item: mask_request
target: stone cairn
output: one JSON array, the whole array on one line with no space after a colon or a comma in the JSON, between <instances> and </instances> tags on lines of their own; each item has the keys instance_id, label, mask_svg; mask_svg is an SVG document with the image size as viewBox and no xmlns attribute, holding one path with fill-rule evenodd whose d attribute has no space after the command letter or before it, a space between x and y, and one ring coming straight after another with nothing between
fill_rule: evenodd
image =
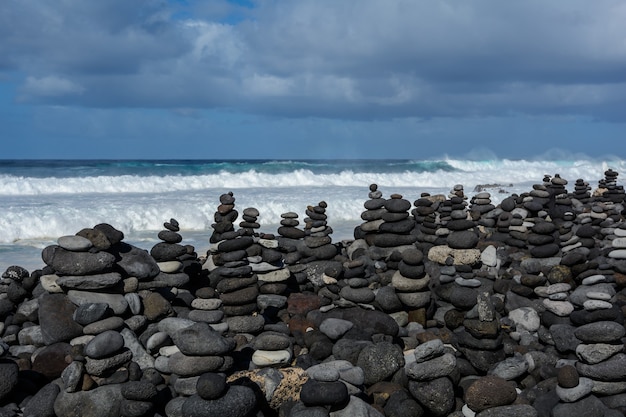
<instances>
[{"instance_id":1,"label":"stone cairn","mask_svg":"<svg viewBox=\"0 0 626 417\"><path fill-rule=\"evenodd\" d=\"M105 223L81 230L75 235L62 237L41 252L45 267L32 273L18 266L7 267L0 282L0 416L179 417L206 416L239 417L362 416L415 417L426 416L615 417L626 414L626 367L624 314L626 302L626 224L623 194L615 172L608 169L599 189L590 194L587 183L577 180L573 193L567 193L565 179L548 175L528 193L506 197L498 206L491 209L488 195L482 191L469 200L457 185L449 197L422 195L412 206L397 193L385 200L374 186L354 242L333 246L323 203L307 208L304 230L298 229L298 215L285 212L277 236L260 232L257 209L246 208L236 230L237 213L232 192L221 195L206 257L196 255L195 248L184 244L177 220L171 218L158 233L159 242L147 251L124 242L124 233ZM361 227L370 221L379 223L368 232Z\"/></svg>"},{"instance_id":2,"label":"stone cairn","mask_svg":"<svg viewBox=\"0 0 626 417\"><path fill-rule=\"evenodd\" d=\"M422 247L422 250L426 250L437 243L437 237L436 233L438 226L438 215L437 211L439 203L436 198L432 197L427 193L423 193L419 199L415 200L413 204L415 208L411 211L416 223L417 244Z\"/></svg>"},{"instance_id":3,"label":"stone cairn","mask_svg":"<svg viewBox=\"0 0 626 417\"><path fill-rule=\"evenodd\" d=\"M410 217L409 211L411 207L411 203L399 194L392 194L389 199L386 199L383 206L385 210L382 214L382 222L379 227L379 233L373 238L373 246L384 248L396 247L407 245L411 245L416 242L417 238L412 232L416 225L414 219Z\"/></svg>"},{"instance_id":4,"label":"stone cairn","mask_svg":"<svg viewBox=\"0 0 626 417\"><path fill-rule=\"evenodd\" d=\"M591 199L591 187L588 182L580 178L576 180L574 186L574 190L571 197L578 201L582 204L588 204Z\"/></svg>"},{"instance_id":5,"label":"stone cairn","mask_svg":"<svg viewBox=\"0 0 626 417\"><path fill-rule=\"evenodd\" d=\"M604 201L609 201L615 203L623 203L626 195L623 186L617 184L618 173L610 168L609 170L605 171L605 178L599 181L599 190Z\"/></svg>"},{"instance_id":6,"label":"stone cairn","mask_svg":"<svg viewBox=\"0 0 626 417\"><path fill-rule=\"evenodd\" d=\"M363 203L365 211L361 213L361 218L364 222L355 228L354 233L355 239L364 239L369 246L374 245L374 238L379 231L380 226L384 221L381 216L387 211L384 206L385 200L382 193L378 188L378 184L371 184L369 187L368 200Z\"/></svg>"},{"instance_id":7,"label":"stone cairn","mask_svg":"<svg viewBox=\"0 0 626 417\"><path fill-rule=\"evenodd\" d=\"M326 213L327 203L322 201L315 206L308 206L305 213L307 217L304 218L305 226L304 246L301 250L307 255L307 259L303 262L318 260L328 260L333 258L337 253L337 247L332 244L332 239L329 235L333 233L332 227L328 226Z\"/></svg>"}]
</instances>

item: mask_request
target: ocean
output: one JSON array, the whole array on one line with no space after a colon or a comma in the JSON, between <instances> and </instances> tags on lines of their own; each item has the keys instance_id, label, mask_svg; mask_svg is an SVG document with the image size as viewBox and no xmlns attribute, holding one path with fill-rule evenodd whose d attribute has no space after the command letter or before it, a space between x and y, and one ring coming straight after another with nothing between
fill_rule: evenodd
<instances>
[{"instance_id":1,"label":"ocean","mask_svg":"<svg viewBox=\"0 0 626 417\"><path fill-rule=\"evenodd\" d=\"M236 199L235 208L241 213L247 206L259 209L260 232L276 233L283 213L291 211L299 214L302 227L306 206L327 201L328 224L333 228L332 241L351 240L355 226L360 225L364 202L368 199L369 185L376 182L386 198L395 192L412 202L424 193L448 195L456 184L464 185L465 194L470 197L482 190L490 192L495 205L510 194L530 191L533 184L542 183L544 176L558 174L569 181L568 190L572 191L574 181L582 177L594 189L608 167L626 175L626 160L617 158L601 160L582 159L570 160L518 160L496 159L475 161L444 158L440 160L0 160L0 272L12 265L20 265L31 271L44 266L40 255L43 248L54 243L58 237L72 234L100 223L108 223L125 233L126 242L148 250L158 241L157 234L171 217L179 221L184 244L192 244L199 253L206 253L214 216L221 194L232 191Z\"/></svg>"}]
</instances>

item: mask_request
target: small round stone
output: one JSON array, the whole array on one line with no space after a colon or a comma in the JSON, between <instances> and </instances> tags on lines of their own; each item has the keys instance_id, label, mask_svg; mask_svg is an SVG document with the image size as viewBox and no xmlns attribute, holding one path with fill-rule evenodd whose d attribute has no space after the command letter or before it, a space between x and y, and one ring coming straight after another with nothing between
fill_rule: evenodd
<instances>
[{"instance_id":1,"label":"small round stone","mask_svg":"<svg viewBox=\"0 0 626 417\"><path fill-rule=\"evenodd\" d=\"M196 387L197 392L200 397L206 400L211 400L219 398L224 394L228 387L226 383L226 379L224 375L216 373L204 373L198 379Z\"/></svg>"}]
</instances>

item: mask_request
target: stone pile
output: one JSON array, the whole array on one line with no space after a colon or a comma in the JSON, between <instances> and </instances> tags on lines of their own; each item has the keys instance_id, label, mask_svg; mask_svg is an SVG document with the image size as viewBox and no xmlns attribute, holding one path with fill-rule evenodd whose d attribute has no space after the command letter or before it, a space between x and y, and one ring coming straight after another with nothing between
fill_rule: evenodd
<instances>
[{"instance_id":1,"label":"stone pile","mask_svg":"<svg viewBox=\"0 0 626 417\"><path fill-rule=\"evenodd\" d=\"M580 203L585 204L589 203L591 199L591 187L588 182L583 179L578 178L574 185L574 190L571 196L573 198L580 202Z\"/></svg>"},{"instance_id":2,"label":"stone pile","mask_svg":"<svg viewBox=\"0 0 626 417\"><path fill-rule=\"evenodd\" d=\"M304 245L301 249L306 259L303 260L303 263L319 260L328 260L334 258L337 253L337 247L332 244L332 239L330 236L333 232L332 228L327 223L327 217L326 213L327 203L323 201L315 206L308 206L305 213L307 217L305 217L305 230Z\"/></svg>"},{"instance_id":3,"label":"stone pile","mask_svg":"<svg viewBox=\"0 0 626 417\"><path fill-rule=\"evenodd\" d=\"M379 231L380 226L384 221L382 217L386 210L384 206L385 200L382 193L378 188L377 184L371 184L369 187L368 200L364 202L365 211L361 213L361 218L364 222L355 228L354 233L355 239L364 239L370 245L374 245L374 237Z\"/></svg>"},{"instance_id":4,"label":"stone pile","mask_svg":"<svg viewBox=\"0 0 626 417\"><path fill-rule=\"evenodd\" d=\"M387 248L413 244L418 239L412 232L416 225L415 220L410 217L409 211L411 207L411 203L399 194L392 194L389 199L386 199L383 206L385 210L382 214L382 222L378 229L379 233L374 236L372 244L378 247Z\"/></svg>"},{"instance_id":5,"label":"stone pile","mask_svg":"<svg viewBox=\"0 0 626 417\"><path fill-rule=\"evenodd\" d=\"M294 212L281 213L281 217L280 226L277 231L279 235L278 242L279 244L278 249L283 255L284 264L291 265L298 263L302 257L302 254L298 251L299 241L305 237L305 231L299 228L298 214Z\"/></svg>"},{"instance_id":6,"label":"stone pile","mask_svg":"<svg viewBox=\"0 0 626 417\"><path fill-rule=\"evenodd\" d=\"M438 214L437 210L439 205L439 201L425 193L413 203L415 207L411 212L417 224L415 231L418 244L425 248L429 247L436 244L443 244L437 241L442 239L437 236L438 222Z\"/></svg>"},{"instance_id":7,"label":"stone pile","mask_svg":"<svg viewBox=\"0 0 626 417\"><path fill-rule=\"evenodd\" d=\"M432 299L431 291L429 286L431 281L429 276L425 269L423 253L416 249L408 249L402 252L402 258L391 280L391 286L395 291L396 295L402 306L402 311L407 312L407 320L411 322L417 322L425 326L426 324L427 311L430 306Z\"/></svg>"},{"instance_id":8,"label":"stone pile","mask_svg":"<svg viewBox=\"0 0 626 417\"><path fill-rule=\"evenodd\" d=\"M298 214L284 213L277 237L260 231L258 209L246 208L238 227L233 193L221 195L206 259L184 243L177 220L170 219L158 234L160 241L147 251L123 242L124 234L106 223L61 238L41 252L45 267L31 273L18 266L7 267L0 282L0 416L176 417L209 416L238 417L368 416L375 417L477 416L556 417L566 416L615 417L626 414L626 368L624 313L626 302L626 223L623 200L618 198L617 174L607 170L603 192L567 194L565 178L547 177L529 193L507 197L495 208L484 191L469 200L459 185L448 199L423 195L412 205L397 193L387 199L372 185L362 224L355 229L355 242L333 245L324 202L307 208L304 230L298 229ZM370 221L378 225L368 231Z\"/></svg>"},{"instance_id":9,"label":"stone pile","mask_svg":"<svg viewBox=\"0 0 626 417\"><path fill-rule=\"evenodd\" d=\"M601 194L604 201L616 203L623 203L626 195L623 186L617 184L618 173L612 169L608 169L605 173L605 178L599 181L599 191L603 194Z\"/></svg>"},{"instance_id":10,"label":"stone pile","mask_svg":"<svg viewBox=\"0 0 626 417\"><path fill-rule=\"evenodd\" d=\"M469 211L471 219L475 221L480 225L488 227L494 227L495 221L492 216L486 216L496 208L492 203L491 196L489 192L484 191L477 194L470 199L470 203L471 205Z\"/></svg>"},{"instance_id":11,"label":"stone pile","mask_svg":"<svg viewBox=\"0 0 626 417\"><path fill-rule=\"evenodd\" d=\"M406 361L404 370L408 378L408 390L428 415L439 416L447 416L454 410L456 405L454 398L455 385L458 384L460 375L456 367L456 358L452 349L445 347L441 339L436 338L421 343L412 351L405 352Z\"/></svg>"}]
</instances>

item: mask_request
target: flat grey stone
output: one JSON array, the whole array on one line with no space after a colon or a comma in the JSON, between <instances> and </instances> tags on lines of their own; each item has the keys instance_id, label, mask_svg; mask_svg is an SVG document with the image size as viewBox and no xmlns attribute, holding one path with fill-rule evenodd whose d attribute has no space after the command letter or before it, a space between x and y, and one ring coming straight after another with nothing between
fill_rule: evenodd
<instances>
[{"instance_id":1,"label":"flat grey stone","mask_svg":"<svg viewBox=\"0 0 626 417\"><path fill-rule=\"evenodd\" d=\"M122 294L113 294L98 292L94 292L75 290L69 290L67 294L68 298L75 304L79 306L84 304L105 303L112 309L115 315L123 315L128 307L128 303Z\"/></svg>"},{"instance_id":2,"label":"flat grey stone","mask_svg":"<svg viewBox=\"0 0 626 417\"><path fill-rule=\"evenodd\" d=\"M120 274L116 272L112 272L108 273L80 276L65 276L59 277L56 281L57 285L58 285L65 289L88 290L96 290L114 287L121 282L122 278Z\"/></svg>"}]
</instances>

